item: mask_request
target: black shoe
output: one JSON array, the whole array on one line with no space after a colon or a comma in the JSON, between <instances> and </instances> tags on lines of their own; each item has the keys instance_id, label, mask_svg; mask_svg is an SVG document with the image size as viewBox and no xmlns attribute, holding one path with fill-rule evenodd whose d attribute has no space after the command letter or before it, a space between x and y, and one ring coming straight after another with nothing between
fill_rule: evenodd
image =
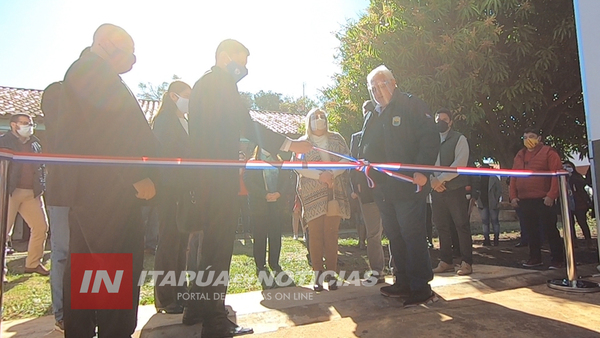
<instances>
[{"instance_id":1,"label":"black shoe","mask_svg":"<svg viewBox=\"0 0 600 338\"><path fill-rule=\"evenodd\" d=\"M412 293L411 295L403 304L405 308L416 306L424 304L429 304L438 301L436 294L428 287L424 291L416 292Z\"/></svg>"},{"instance_id":2,"label":"black shoe","mask_svg":"<svg viewBox=\"0 0 600 338\"><path fill-rule=\"evenodd\" d=\"M243 335L255 333L252 328L246 328L239 326L231 321L225 317L219 317L211 320L204 321L202 329L201 337L222 338L238 336Z\"/></svg>"},{"instance_id":3,"label":"black shoe","mask_svg":"<svg viewBox=\"0 0 600 338\"><path fill-rule=\"evenodd\" d=\"M189 326L197 324L203 322L204 319L202 311L198 309L189 306L185 306L183 312L182 323Z\"/></svg>"},{"instance_id":4,"label":"black shoe","mask_svg":"<svg viewBox=\"0 0 600 338\"><path fill-rule=\"evenodd\" d=\"M296 286L295 282L294 281L285 271L280 270L278 271L273 271L274 279L276 283L275 287L291 287Z\"/></svg>"},{"instance_id":5,"label":"black shoe","mask_svg":"<svg viewBox=\"0 0 600 338\"><path fill-rule=\"evenodd\" d=\"M491 246L491 241L488 239L486 239L484 240L482 245L485 246Z\"/></svg>"},{"instance_id":6,"label":"black shoe","mask_svg":"<svg viewBox=\"0 0 600 338\"><path fill-rule=\"evenodd\" d=\"M173 304L175 305L170 305L165 307L157 308L157 313L172 314L180 314L184 312L184 307L178 304Z\"/></svg>"},{"instance_id":7,"label":"black shoe","mask_svg":"<svg viewBox=\"0 0 600 338\"><path fill-rule=\"evenodd\" d=\"M314 291L319 292L323 291L324 290L323 285L323 281L321 277L322 273L321 271L315 271L314 274L314 279L315 277L313 288Z\"/></svg>"},{"instance_id":8,"label":"black shoe","mask_svg":"<svg viewBox=\"0 0 600 338\"><path fill-rule=\"evenodd\" d=\"M381 287L380 289L380 293L384 296L394 298L406 298L410 297L411 291L410 293L410 288L407 286L402 286L398 283L394 283L393 285Z\"/></svg>"},{"instance_id":9,"label":"black shoe","mask_svg":"<svg viewBox=\"0 0 600 338\"><path fill-rule=\"evenodd\" d=\"M334 291L338 289L338 280L334 277L333 277L328 280L328 288L330 291Z\"/></svg>"},{"instance_id":10,"label":"black shoe","mask_svg":"<svg viewBox=\"0 0 600 338\"><path fill-rule=\"evenodd\" d=\"M499 240L498 239L494 239L493 244L493 246L499 246Z\"/></svg>"}]
</instances>

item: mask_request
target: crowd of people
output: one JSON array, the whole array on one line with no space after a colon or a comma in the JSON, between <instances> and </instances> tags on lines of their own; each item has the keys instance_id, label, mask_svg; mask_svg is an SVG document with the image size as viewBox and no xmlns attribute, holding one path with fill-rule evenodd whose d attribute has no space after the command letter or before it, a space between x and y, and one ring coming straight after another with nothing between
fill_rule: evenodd
<instances>
[{"instance_id":1,"label":"crowd of people","mask_svg":"<svg viewBox=\"0 0 600 338\"><path fill-rule=\"evenodd\" d=\"M252 230L253 254L257 273L283 273L280 263L283 209L292 207L286 196L294 196L292 215L294 238L299 237L298 224L302 226L314 275L313 290L335 290L342 283L338 262L338 241L340 221L351 218L353 201L358 202L366 245L371 285L385 283L383 235L388 238L394 284L380 287L382 296L402 298L405 308L438 300L429 283L437 272L469 275L474 272L470 214L472 200L481 214L485 246L499 245L502 186L499 176L487 175L476 178L447 172L403 171L404 181L374 170L369 175L375 185L370 188L364 173L340 169L322 170L303 168L291 173L275 166L258 170L244 170L236 167L191 169L187 168L134 166L84 166L14 163L9 178L9 226L19 212L32 230L24 272L51 275L53 307L57 327L65 331L65 337L94 337L98 333L99 337L130 337L135 330L140 287L135 283L131 286L131 309L84 310L72 307L71 254L131 253L134 282L141 273L144 251L143 206L153 199L159 223L154 269L182 274L189 270L218 274L229 271L237 229L249 240ZM351 138L349 145L340 134L330 130L326 112L316 107L306 114L305 135L296 141L273 132L252 120L237 90L237 82L247 75L248 48L236 40L223 40L216 49L214 66L193 85L174 80L163 95L159 111L149 125L134 97L119 75L130 71L136 61L133 38L120 27L105 23L95 31L93 42L67 70L64 80L48 86L42 98L47 137L44 152L97 157L151 157L278 162L280 152L294 153L293 160L312 162L347 162L347 155L374 163L403 163L434 166L469 167L470 148L466 137L454 129L453 111L444 107L432 114L425 101L399 90L393 73L383 65L372 70L366 78L371 98L363 105L363 126ZM528 237L530 256L523 267L543 266L540 234L547 236L551 253L550 269L562 268L565 254L556 224L557 177L511 178L510 203L519 211L521 224ZM202 324L202 337L224 337L252 333L252 329L242 327L230 321L223 301L228 283L191 283L190 287L160 283L167 276L157 276L154 292L157 312L182 315L184 325ZM586 215L591 205L584 177L577 173L572 162L561 162L558 152L543 143L541 131L528 128L523 133L524 148L517 153L512 168L540 171L568 170L571 218L580 224L588 246L593 246ZM22 152L41 153L41 143L33 134L34 123L27 114L16 114L10 119L11 131L0 137L0 147ZM52 272L45 268L41 261L49 225L52 233ZM429 250L432 245L432 224L438 230L440 261L432 267ZM258 145L249 157L240 151L240 136ZM185 292L207 295L201 298L184 300L177 296ZM182 206L191 203L193 210L182 216ZM242 210L242 229L238 229L238 210Z\"/></svg>"}]
</instances>

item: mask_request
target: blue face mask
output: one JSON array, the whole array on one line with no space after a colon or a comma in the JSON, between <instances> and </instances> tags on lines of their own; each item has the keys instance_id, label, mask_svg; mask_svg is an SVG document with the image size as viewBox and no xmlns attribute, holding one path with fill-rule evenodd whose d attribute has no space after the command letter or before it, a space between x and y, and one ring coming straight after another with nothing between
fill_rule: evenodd
<instances>
[{"instance_id":1,"label":"blue face mask","mask_svg":"<svg viewBox=\"0 0 600 338\"><path fill-rule=\"evenodd\" d=\"M248 70L245 66L241 65L234 61L230 59L231 60L226 66L229 73L233 76L234 80L236 83L240 81L242 79L248 74Z\"/></svg>"}]
</instances>

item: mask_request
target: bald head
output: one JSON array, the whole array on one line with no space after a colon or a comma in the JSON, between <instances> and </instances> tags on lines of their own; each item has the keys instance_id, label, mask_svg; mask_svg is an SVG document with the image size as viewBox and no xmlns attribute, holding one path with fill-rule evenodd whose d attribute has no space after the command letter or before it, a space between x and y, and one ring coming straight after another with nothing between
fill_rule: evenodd
<instances>
[{"instance_id":1,"label":"bald head","mask_svg":"<svg viewBox=\"0 0 600 338\"><path fill-rule=\"evenodd\" d=\"M131 36L121 27L111 24L102 24L95 32L93 38L93 42L90 50L105 60L114 68L116 72L120 74L128 72L132 67L136 60L134 53L134 42Z\"/></svg>"}]
</instances>

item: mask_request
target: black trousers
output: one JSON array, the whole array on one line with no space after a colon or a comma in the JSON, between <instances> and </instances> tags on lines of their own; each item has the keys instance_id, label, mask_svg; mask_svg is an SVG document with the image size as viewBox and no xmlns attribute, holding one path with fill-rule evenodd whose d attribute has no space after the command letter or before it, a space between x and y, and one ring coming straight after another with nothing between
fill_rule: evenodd
<instances>
[{"instance_id":1,"label":"black trousers","mask_svg":"<svg viewBox=\"0 0 600 338\"><path fill-rule=\"evenodd\" d=\"M157 278L154 290L156 308L163 308L176 305L183 305L183 299L182 294L186 292L186 285L178 285L182 273L186 268L186 253L188 244L189 234L179 232L176 223L176 215L178 194L176 190L170 189L163 189L163 194L160 198L158 207L159 217L159 224L158 245L156 253L154 270L159 271L164 271L164 274ZM174 275L178 286L173 286L171 282L167 284L168 280L161 286L167 274Z\"/></svg>"},{"instance_id":2,"label":"black trousers","mask_svg":"<svg viewBox=\"0 0 600 338\"><path fill-rule=\"evenodd\" d=\"M472 251L472 241L470 223L468 216L468 205L469 201L466 199L464 190L460 188L440 193L435 191L431 192L432 200L432 211L433 223L435 224L439 234L441 260L451 265L453 261L452 239L451 226L455 225L458 236L458 242L462 260L469 264L473 264Z\"/></svg>"},{"instance_id":3,"label":"black trousers","mask_svg":"<svg viewBox=\"0 0 600 338\"><path fill-rule=\"evenodd\" d=\"M215 189L209 199L200 202L204 214L202 220L204 236L201 248L201 258L196 270L202 273L191 282L189 299L185 305L194 313L198 313L204 320L210 320L217 317L226 317L227 313L224 303L224 296L227 290L227 286L217 280L220 274L228 275L232 256L238 217L238 213L232 211L236 205L235 192L231 195Z\"/></svg>"},{"instance_id":4,"label":"black trousers","mask_svg":"<svg viewBox=\"0 0 600 338\"><path fill-rule=\"evenodd\" d=\"M576 240L575 225L575 217L581 229L586 240L591 240L591 234L589 226L587 222L587 211L590 209L576 209L578 210L571 211L570 215L571 219L572 229L572 236L573 240Z\"/></svg>"},{"instance_id":5,"label":"black trousers","mask_svg":"<svg viewBox=\"0 0 600 338\"><path fill-rule=\"evenodd\" d=\"M113 200L109 203L100 203L96 206L72 207L69 214L69 225L70 229L69 252L64 277L64 314L65 338L86 338L95 336L95 327L98 326L98 338L113 338L130 337L134 333L137 322L137 312L139 300L139 290L138 281L143 265L144 234L141 218L141 205L132 198L121 197ZM89 310L71 309L71 253L132 253L133 278L132 282L132 308L125 310Z\"/></svg>"},{"instance_id":6,"label":"black trousers","mask_svg":"<svg viewBox=\"0 0 600 338\"><path fill-rule=\"evenodd\" d=\"M539 235L541 226L543 227L543 231L547 237L550 248L552 262L564 262L564 250L562 240L556 226L557 218L557 213L553 206L551 207L545 205L542 198L538 199L521 199L518 203L522 213L524 226L525 226L529 235L529 242L530 258L541 260L541 240Z\"/></svg>"},{"instance_id":7,"label":"black trousers","mask_svg":"<svg viewBox=\"0 0 600 338\"><path fill-rule=\"evenodd\" d=\"M270 269L277 271L281 270L279 263L281 248L281 237L282 233L281 226L282 226L281 207L280 203L276 202L268 202L264 213L253 213L254 227L254 238L253 255L257 268L261 269L265 267L266 263L267 249L267 241L268 243L268 261Z\"/></svg>"}]
</instances>

